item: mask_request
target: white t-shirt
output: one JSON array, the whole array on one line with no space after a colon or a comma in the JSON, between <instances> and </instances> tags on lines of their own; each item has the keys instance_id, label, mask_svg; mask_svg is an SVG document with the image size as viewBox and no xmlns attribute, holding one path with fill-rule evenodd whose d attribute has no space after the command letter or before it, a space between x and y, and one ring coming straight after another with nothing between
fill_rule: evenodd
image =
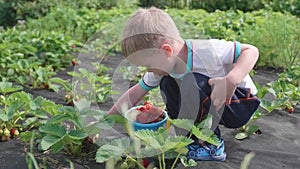
<instances>
[{"instance_id":1,"label":"white t-shirt","mask_svg":"<svg viewBox=\"0 0 300 169\"><path fill-rule=\"evenodd\" d=\"M181 78L187 73L191 72L195 72L200 73L207 76L211 78L218 77L224 77L232 68L234 64L238 58L241 52L240 42L236 42L214 39L209 40L186 40L186 42L188 49L187 67L185 73L180 75L173 74L169 75L175 78ZM151 90L153 88L158 86L163 76L157 75L152 72L146 72L142 78L139 83L143 89L147 90ZM243 80L238 86L243 87L250 88L252 94L256 94L257 90L250 76L246 74L246 76Z\"/></svg>"}]
</instances>

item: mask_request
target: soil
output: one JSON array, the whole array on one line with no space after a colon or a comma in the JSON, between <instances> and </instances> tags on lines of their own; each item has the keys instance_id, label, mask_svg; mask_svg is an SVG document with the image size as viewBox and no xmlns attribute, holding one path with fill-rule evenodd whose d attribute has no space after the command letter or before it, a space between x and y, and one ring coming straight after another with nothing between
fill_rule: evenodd
<instances>
[{"instance_id":1,"label":"soil","mask_svg":"<svg viewBox=\"0 0 300 169\"><path fill-rule=\"evenodd\" d=\"M238 133L236 129L228 129L221 126L222 135L225 142L227 157L226 162L198 162L198 166L193 168L211 168L216 169L220 168L224 169L236 169L240 168L241 163L246 155L251 152L256 153L250 164L249 169L271 168L274 169L284 168L291 169L300 167L300 140L299 136L300 118L300 106L296 105L294 114L290 114L283 110L276 110L266 117L259 119L256 123L260 128L262 134L258 135L253 135L249 138L242 141L237 140L233 137ZM72 161L75 169L100 168L105 168L105 164L96 163L94 159L94 154L83 157L72 157L64 155L62 152L55 154L38 151L36 145L34 145L33 154L40 164L45 163L48 169L60 169L71 168L67 159ZM26 169L25 153L29 151L30 145L26 142L22 142L19 138L4 142L0 142L0 169ZM42 96L51 100L58 104L65 104L64 96L66 92L62 91L56 93L45 89L36 89L24 88L24 91L28 92L35 96ZM276 79L278 71L271 69L257 69L253 78L260 86ZM112 75L115 69L121 62L124 58L118 54L117 55L102 59L102 63L111 68L113 68L107 72ZM73 71L75 67L71 67L57 72L57 76L63 79L71 79L67 72ZM95 61L86 56L78 56L80 62L80 66L87 67L91 62ZM99 109L107 111L114 103L110 97L107 102L103 104L98 104ZM89 145L84 149L97 151L97 145ZM178 163L177 168L184 168L182 164Z\"/></svg>"}]
</instances>

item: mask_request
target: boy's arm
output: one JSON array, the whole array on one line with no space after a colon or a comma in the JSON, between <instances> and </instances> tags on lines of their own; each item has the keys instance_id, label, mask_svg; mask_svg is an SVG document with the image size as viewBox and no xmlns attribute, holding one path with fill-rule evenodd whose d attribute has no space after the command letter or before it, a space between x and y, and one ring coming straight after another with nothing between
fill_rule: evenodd
<instances>
[{"instance_id":1,"label":"boy's arm","mask_svg":"<svg viewBox=\"0 0 300 169\"><path fill-rule=\"evenodd\" d=\"M240 84L244 78L251 70L254 66L257 61L259 56L259 52L257 48L254 46L247 44L241 44L241 53L236 63L233 68L225 77L215 78L210 79L209 82L210 85L213 86L213 90L211 95L211 99L214 105L215 107L216 105L217 110L221 108L226 100L226 104L230 104L231 98L238 84ZM224 91L224 85L226 85L226 91Z\"/></svg>"},{"instance_id":2,"label":"boy's arm","mask_svg":"<svg viewBox=\"0 0 300 169\"><path fill-rule=\"evenodd\" d=\"M129 108L137 104L148 92L148 91L142 88L138 82L137 84L132 87L123 94L111 108L107 113L108 114L114 114L121 113L121 107L123 103L127 104Z\"/></svg>"}]
</instances>

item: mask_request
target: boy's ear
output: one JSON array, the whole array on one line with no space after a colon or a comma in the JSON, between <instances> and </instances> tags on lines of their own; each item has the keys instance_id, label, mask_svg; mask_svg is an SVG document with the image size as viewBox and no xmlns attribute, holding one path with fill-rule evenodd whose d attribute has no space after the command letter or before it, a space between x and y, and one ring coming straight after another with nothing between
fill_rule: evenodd
<instances>
[{"instance_id":1,"label":"boy's ear","mask_svg":"<svg viewBox=\"0 0 300 169\"><path fill-rule=\"evenodd\" d=\"M167 44L163 44L161 47L161 49L165 52L168 57L172 56L173 54L173 47L172 49L171 45Z\"/></svg>"}]
</instances>

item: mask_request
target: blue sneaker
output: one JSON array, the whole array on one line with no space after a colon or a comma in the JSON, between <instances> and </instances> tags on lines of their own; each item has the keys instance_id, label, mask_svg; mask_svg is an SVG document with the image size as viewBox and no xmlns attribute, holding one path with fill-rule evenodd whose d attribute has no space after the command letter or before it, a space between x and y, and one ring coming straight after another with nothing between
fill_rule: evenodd
<instances>
[{"instance_id":1,"label":"blue sneaker","mask_svg":"<svg viewBox=\"0 0 300 169\"><path fill-rule=\"evenodd\" d=\"M224 152L225 146L224 147L224 142L221 138L221 144L220 146L216 146L205 142L201 144L192 144L188 146L187 147L189 151L188 152L186 156L189 159L193 159L196 161L225 161L226 159L226 153Z\"/></svg>"}]
</instances>

